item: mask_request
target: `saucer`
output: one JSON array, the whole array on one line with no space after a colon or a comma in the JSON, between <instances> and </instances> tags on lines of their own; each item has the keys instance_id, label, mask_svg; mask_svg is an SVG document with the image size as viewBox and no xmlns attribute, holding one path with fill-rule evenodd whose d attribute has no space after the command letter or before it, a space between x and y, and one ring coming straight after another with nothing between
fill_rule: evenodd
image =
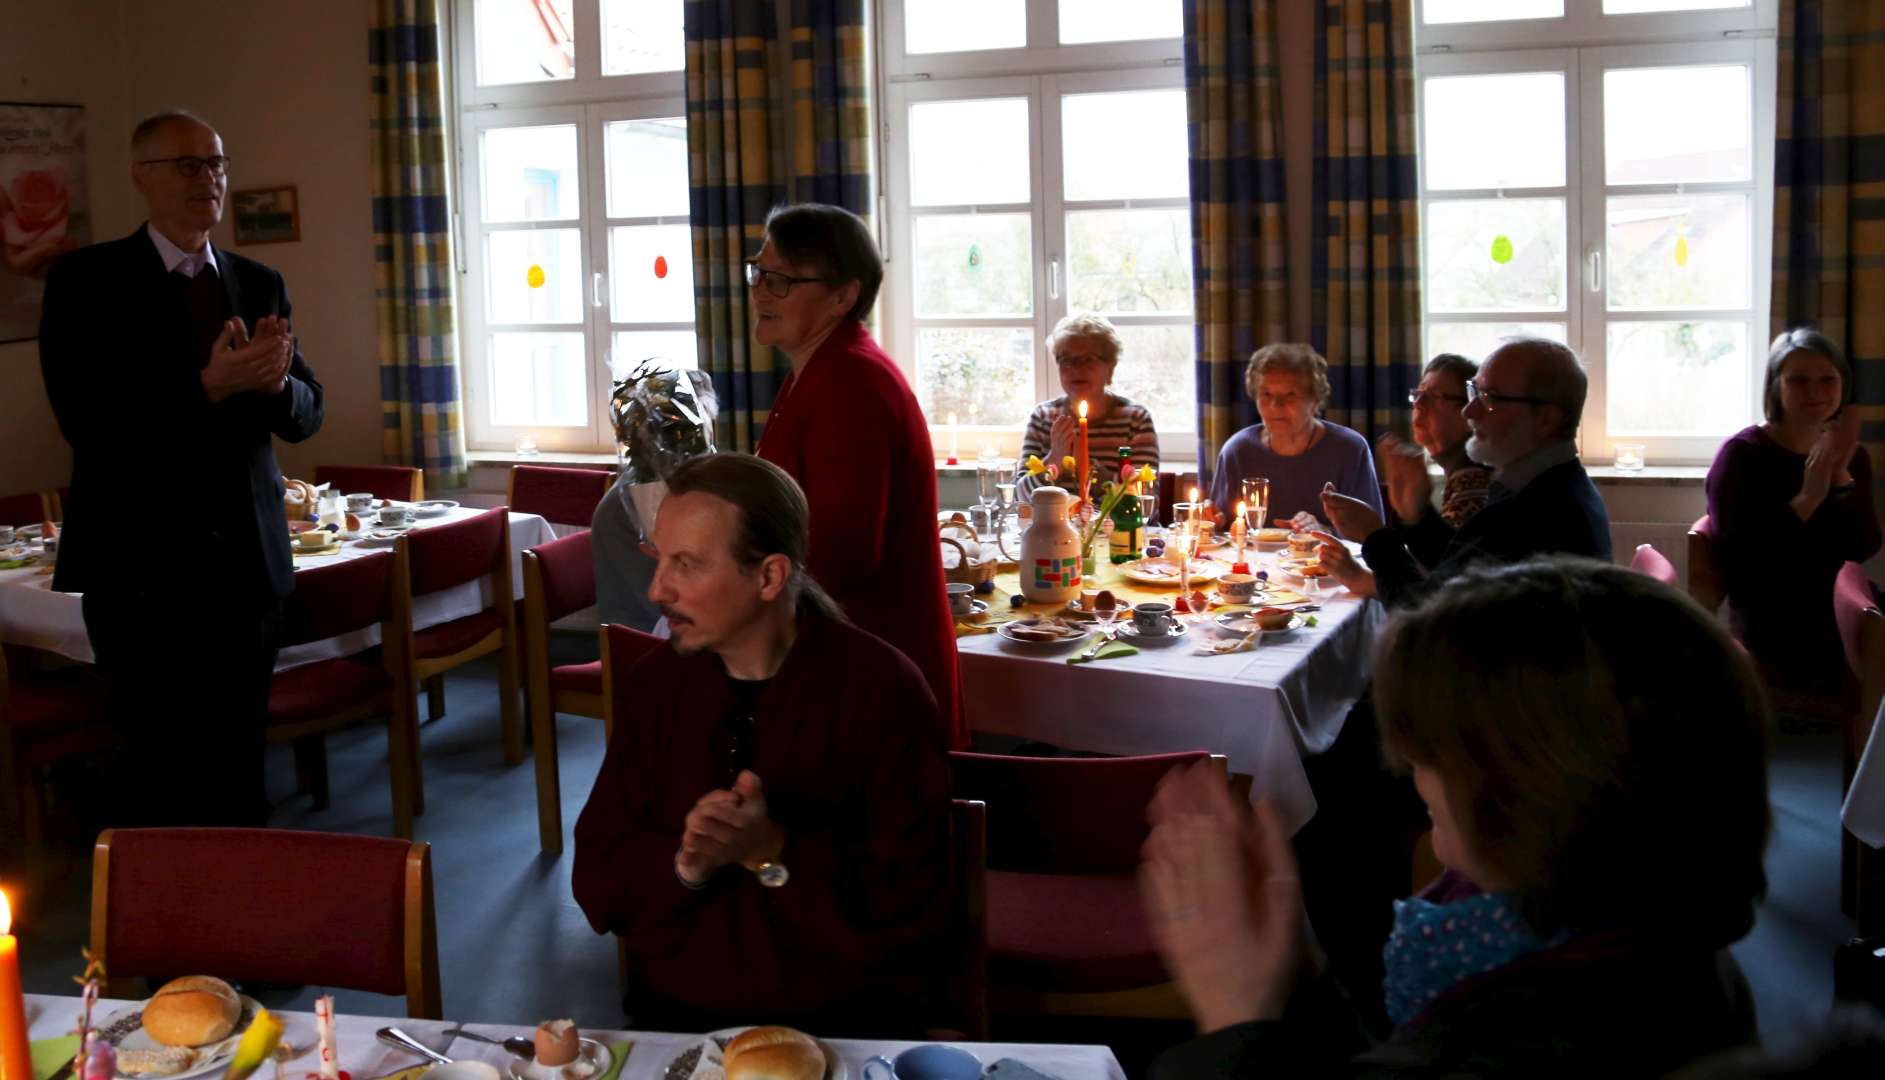
<instances>
[{"instance_id":1,"label":"saucer","mask_svg":"<svg viewBox=\"0 0 1885 1080\"><path fill-rule=\"evenodd\" d=\"M449 500L427 500L412 504L415 515L421 517L432 517L444 514L459 507L459 503Z\"/></svg>"},{"instance_id":2,"label":"saucer","mask_svg":"<svg viewBox=\"0 0 1885 1080\"><path fill-rule=\"evenodd\" d=\"M1213 619L1214 624L1220 629L1231 634L1246 635L1257 628L1250 613L1246 612L1220 614ZM1261 638L1267 639L1284 636L1291 633L1305 624L1305 618L1300 615L1294 615L1285 626L1274 630L1259 630Z\"/></svg>"},{"instance_id":3,"label":"saucer","mask_svg":"<svg viewBox=\"0 0 1885 1080\"><path fill-rule=\"evenodd\" d=\"M960 614L952 613L953 617L958 620L973 619L986 614L990 609L988 603L979 599L973 599L970 612Z\"/></svg>"},{"instance_id":4,"label":"saucer","mask_svg":"<svg viewBox=\"0 0 1885 1080\"><path fill-rule=\"evenodd\" d=\"M1188 631L1188 627L1175 619L1169 622L1164 632L1145 631L1135 622L1129 619L1117 624L1117 630L1121 635L1132 640L1149 644L1166 643L1184 636Z\"/></svg>"}]
</instances>

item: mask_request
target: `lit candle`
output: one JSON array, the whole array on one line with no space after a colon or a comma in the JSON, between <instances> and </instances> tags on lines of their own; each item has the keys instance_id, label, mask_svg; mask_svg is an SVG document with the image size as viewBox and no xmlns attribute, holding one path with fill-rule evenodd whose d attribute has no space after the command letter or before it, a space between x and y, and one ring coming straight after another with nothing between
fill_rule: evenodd
<instances>
[{"instance_id":1,"label":"lit candle","mask_svg":"<svg viewBox=\"0 0 1885 1080\"><path fill-rule=\"evenodd\" d=\"M1083 399L1078 403L1078 421L1079 437L1077 465L1078 498L1085 501L1089 495L1089 449L1088 402Z\"/></svg>"},{"instance_id":2,"label":"lit candle","mask_svg":"<svg viewBox=\"0 0 1885 1080\"><path fill-rule=\"evenodd\" d=\"M957 414L952 411L947 415L947 422L950 432L950 445L946 465L959 465L958 451L959 445L959 432Z\"/></svg>"},{"instance_id":3,"label":"lit candle","mask_svg":"<svg viewBox=\"0 0 1885 1080\"><path fill-rule=\"evenodd\" d=\"M1236 544L1238 553L1236 562L1243 563L1246 537L1246 525L1245 520L1246 504L1240 501L1236 505L1236 518L1233 522L1231 528L1232 538Z\"/></svg>"},{"instance_id":4,"label":"lit candle","mask_svg":"<svg viewBox=\"0 0 1885 1080\"><path fill-rule=\"evenodd\" d=\"M17 938L10 935L11 913L4 892L0 892L0 1080L33 1080L30 1051L19 970Z\"/></svg>"}]
</instances>

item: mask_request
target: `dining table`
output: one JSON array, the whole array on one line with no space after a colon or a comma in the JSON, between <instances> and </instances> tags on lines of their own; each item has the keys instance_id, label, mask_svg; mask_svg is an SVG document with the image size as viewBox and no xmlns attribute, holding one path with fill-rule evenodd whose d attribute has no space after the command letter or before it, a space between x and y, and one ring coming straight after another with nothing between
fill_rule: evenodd
<instances>
[{"instance_id":1,"label":"dining table","mask_svg":"<svg viewBox=\"0 0 1885 1080\"><path fill-rule=\"evenodd\" d=\"M504 1048L451 1032L462 1031L496 1040L533 1033L536 1020L513 1023L458 1023L337 1013L333 1017L335 1058L339 1069L355 1080L407 1080L409 1070L428 1063L413 1053L378 1041L376 1031L394 1026L449 1059L481 1061L497 1067L501 1076L524 1080L556 1080L558 1069L507 1070L513 1060ZM1126 1080L1123 1070L1110 1048L1096 1045L951 1042L974 1055L987 1067L1005 1059L1019 1062L1054 1080ZM582 1036L624 1056L619 1080L663 1080L676 1057L701 1043L702 1035L582 1028ZM35 1045L35 1080L46 1080L51 1071L70 1057L71 1038L82 1008L78 996L26 994L24 999L28 1033ZM273 1014L284 1023L281 1043L289 1049L254 1074L254 1080L305 1080L319 1077L319 1047L314 1013L286 1011ZM838 1060L828 1074L828 1080L861 1080L864 1064L875 1055L890 1058L917 1044L906 1040L820 1039ZM139 1006L140 1002L101 998L93 1008L94 1025ZM217 1080L223 1074L219 1068L202 1075Z\"/></svg>"},{"instance_id":2,"label":"dining table","mask_svg":"<svg viewBox=\"0 0 1885 1080\"><path fill-rule=\"evenodd\" d=\"M0 642L43 650L84 664L95 660L83 617L81 594L57 592L51 588L53 559L41 553L26 565L0 570ZM488 577L414 598L413 615L414 629L426 629L485 609L493 599L493 581ZM356 654L379 644L379 628L375 626L349 634L281 649L275 669L285 670L326 659ZM522 552L557 537L551 525L537 514L509 512L513 599L522 598ZM372 538L365 529L359 537L343 541L331 553L315 555L295 551L293 558L295 572L392 550L392 540ZM189 574L192 560L191 547L187 534L145 556L150 574ZM467 519L485 511L480 508L454 505L414 520L414 531Z\"/></svg>"},{"instance_id":3,"label":"dining table","mask_svg":"<svg viewBox=\"0 0 1885 1080\"><path fill-rule=\"evenodd\" d=\"M1118 635L1138 651L1079 663L1095 638L1064 645L1033 645L1005 638L999 624L1018 618L1067 615L1059 604L1011 604L1020 586L1018 568L996 572L991 591L976 594L989 611L956 624L965 709L976 732L1102 754L1135 755L1202 750L1226 756L1231 773L1251 776L1251 799L1270 799L1292 831L1308 821L1317 807L1301 759L1328 750L1370 681L1373 644L1388 616L1379 601L1353 596L1327 578L1305 579L1288 569L1299 564L1285 543L1248 545L1243 558L1253 573L1264 573L1257 602L1303 610L1303 624L1283 634L1262 634L1241 652L1204 652L1211 643L1242 641L1216 624L1217 615L1249 609L1246 605L1212 605L1204 614L1185 615L1186 633L1172 640ZM1181 592L1180 579L1160 583L1134 579L1138 567L1102 562L1083 587L1113 591L1122 606L1145 601L1173 602ZM1192 589L1212 594L1214 577L1230 572L1238 549L1226 544L1200 551L1194 561L1206 567L1191 581Z\"/></svg>"}]
</instances>

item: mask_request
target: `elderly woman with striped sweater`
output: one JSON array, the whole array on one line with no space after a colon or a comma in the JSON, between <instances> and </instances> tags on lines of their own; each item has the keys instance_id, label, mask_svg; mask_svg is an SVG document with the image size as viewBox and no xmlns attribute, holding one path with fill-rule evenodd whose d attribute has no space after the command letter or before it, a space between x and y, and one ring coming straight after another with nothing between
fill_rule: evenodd
<instances>
[{"instance_id":1,"label":"elderly woman with striped sweater","mask_svg":"<svg viewBox=\"0 0 1885 1080\"><path fill-rule=\"evenodd\" d=\"M1130 447L1133 464L1159 467L1158 441L1152 417L1145 407L1109 390L1122 348L1115 326L1101 316L1081 314L1062 318L1048 338L1048 348L1055 361L1064 394L1036 406L1028 420L1017 470L1017 496L1024 503L1040 485L1051 482L1043 476L1030 475L1024 463L1032 455L1052 465L1076 453L1078 438L1078 402L1088 402L1089 446L1095 465L1092 476L1101 476L1100 464L1116 461L1119 447ZM1077 484L1074 477L1062 474L1053 482L1071 490Z\"/></svg>"}]
</instances>

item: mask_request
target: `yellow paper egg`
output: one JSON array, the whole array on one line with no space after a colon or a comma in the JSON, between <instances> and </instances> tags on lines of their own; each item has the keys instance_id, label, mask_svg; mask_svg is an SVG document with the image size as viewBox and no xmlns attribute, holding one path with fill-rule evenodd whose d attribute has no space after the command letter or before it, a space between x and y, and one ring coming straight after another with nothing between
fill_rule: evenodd
<instances>
[{"instance_id":1,"label":"yellow paper egg","mask_svg":"<svg viewBox=\"0 0 1885 1080\"><path fill-rule=\"evenodd\" d=\"M527 282L530 288L534 289L542 287L546 280L546 275L544 270L540 265L534 264L527 269Z\"/></svg>"}]
</instances>

